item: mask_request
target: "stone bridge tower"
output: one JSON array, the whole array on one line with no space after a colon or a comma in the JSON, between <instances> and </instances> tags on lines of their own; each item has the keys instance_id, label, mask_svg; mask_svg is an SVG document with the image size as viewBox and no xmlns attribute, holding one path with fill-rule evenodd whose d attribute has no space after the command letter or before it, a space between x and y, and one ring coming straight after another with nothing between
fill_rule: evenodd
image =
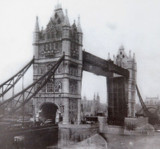
<instances>
[{"instance_id":1,"label":"stone bridge tower","mask_svg":"<svg viewBox=\"0 0 160 149\"><path fill-rule=\"evenodd\" d=\"M42 75L49 70L62 55L65 54L65 58L59 67L52 79L43 88L36 96L33 101L34 109L37 114L41 105L45 102L51 102L57 104L62 114L63 118L63 124L76 123L80 123L80 107L81 93L82 59L82 42L83 34L81 28L80 21L79 17L77 25L75 22L71 25L66 11L65 15L60 4L55 7L54 13L51 17L45 29L39 29L38 16L36 19L36 24L34 34L34 42L33 42L35 62L33 68L33 80L35 81Z\"/></svg>"},{"instance_id":2,"label":"stone bridge tower","mask_svg":"<svg viewBox=\"0 0 160 149\"><path fill-rule=\"evenodd\" d=\"M134 53L132 57L131 55L131 51L129 51L129 56L126 54L123 46L121 46L116 57L114 59L114 63L121 67L129 70L128 88L128 115L126 116L131 117L135 117L135 102L136 86L136 79L137 65L135 59L135 55Z\"/></svg>"},{"instance_id":3,"label":"stone bridge tower","mask_svg":"<svg viewBox=\"0 0 160 149\"><path fill-rule=\"evenodd\" d=\"M135 103L136 83L136 73L137 69L136 66L135 55L131 56L131 52L130 51L129 56L126 54L123 47L120 47L120 48L116 57L114 55L114 64L115 64L129 71L129 78L123 77L125 76L119 75L114 73L107 77L107 82L108 88L107 86L108 92L108 123L112 125L124 125L125 118L128 117L135 117Z\"/></svg>"}]
</instances>

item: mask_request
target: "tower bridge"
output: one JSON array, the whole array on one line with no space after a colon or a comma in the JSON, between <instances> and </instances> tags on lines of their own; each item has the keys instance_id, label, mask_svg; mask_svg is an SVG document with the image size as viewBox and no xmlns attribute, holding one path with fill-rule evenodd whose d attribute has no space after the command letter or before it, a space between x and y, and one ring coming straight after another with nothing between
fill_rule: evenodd
<instances>
[{"instance_id":1,"label":"tower bridge","mask_svg":"<svg viewBox=\"0 0 160 149\"><path fill-rule=\"evenodd\" d=\"M5 107L12 101L16 102L10 113L14 112L23 107L28 101L32 100L33 102L34 114L38 113L43 104L47 102L55 103L57 107L61 107L60 110L63 117L63 124L80 124L81 120L81 103L82 73L84 70L98 75L106 77L106 81L107 87L106 92L108 92L108 123L115 125L123 125L125 117L135 117L135 109L136 75L136 65L135 56L130 53L127 55L123 47L120 48L117 55L113 61L110 59L106 60L96 56L83 50L83 33L80 22L80 18L78 18L78 23L70 23L67 12L64 14L61 6L57 5L45 29L40 29L37 16L34 34L33 49L34 47L34 60L31 61L33 65L33 83L27 87L22 89L22 91L14 95L8 99L3 99L4 94L9 90L15 86L15 85L24 75L31 63L27 65L20 71L0 86L1 92L1 97L3 101L0 105L1 107Z\"/></svg>"}]
</instances>

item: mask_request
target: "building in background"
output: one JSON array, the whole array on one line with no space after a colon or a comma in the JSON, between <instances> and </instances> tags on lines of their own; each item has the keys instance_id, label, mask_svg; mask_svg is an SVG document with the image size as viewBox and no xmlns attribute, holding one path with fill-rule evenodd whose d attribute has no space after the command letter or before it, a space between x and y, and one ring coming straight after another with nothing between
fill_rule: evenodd
<instances>
[{"instance_id":1,"label":"building in background","mask_svg":"<svg viewBox=\"0 0 160 149\"><path fill-rule=\"evenodd\" d=\"M158 112L159 111L160 101L158 96L156 97L146 97L146 98L144 102L148 110L152 113ZM141 107L143 106L139 106L139 108L137 105L137 109L136 112L137 110L136 115L139 116L146 116L146 113L145 113L143 108Z\"/></svg>"},{"instance_id":2,"label":"building in background","mask_svg":"<svg viewBox=\"0 0 160 149\"><path fill-rule=\"evenodd\" d=\"M158 96L156 97L146 97L145 101L145 105L148 107L151 106L155 106L156 108L159 104L160 106L160 101Z\"/></svg>"},{"instance_id":3,"label":"building in background","mask_svg":"<svg viewBox=\"0 0 160 149\"><path fill-rule=\"evenodd\" d=\"M106 113L107 107L105 103L100 103L100 97L98 93L97 94L96 96L94 93L94 96L92 100L88 100L86 96L85 95L81 101L81 105L82 113L83 116L96 116L100 114L101 115L106 115Z\"/></svg>"}]
</instances>

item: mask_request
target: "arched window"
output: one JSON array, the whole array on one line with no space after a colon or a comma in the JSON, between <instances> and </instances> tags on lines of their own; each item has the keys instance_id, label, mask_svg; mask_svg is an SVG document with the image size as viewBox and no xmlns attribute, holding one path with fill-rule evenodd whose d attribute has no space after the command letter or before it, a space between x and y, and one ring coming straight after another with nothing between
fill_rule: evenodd
<instances>
[{"instance_id":1,"label":"arched window","mask_svg":"<svg viewBox=\"0 0 160 149\"><path fill-rule=\"evenodd\" d=\"M61 81L57 80L55 80L54 87L54 92L61 92L62 90L62 85Z\"/></svg>"},{"instance_id":2,"label":"arched window","mask_svg":"<svg viewBox=\"0 0 160 149\"><path fill-rule=\"evenodd\" d=\"M54 91L53 86L53 82L48 82L47 85L47 92L53 92Z\"/></svg>"}]
</instances>

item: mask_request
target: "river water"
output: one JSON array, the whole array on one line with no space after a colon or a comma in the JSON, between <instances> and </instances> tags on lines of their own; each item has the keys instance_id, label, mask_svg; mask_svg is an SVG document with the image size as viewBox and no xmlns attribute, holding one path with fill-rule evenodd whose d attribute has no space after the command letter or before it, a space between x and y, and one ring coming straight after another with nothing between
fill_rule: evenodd
<instances>
[{"instance_id":1,"label":"river water","mask_svg":"<svg viewBox=\"0 0 160 149\"><path fill-rule=\"evenodd\" d=\"M44 127L33 129L28 129L21 131L23 130L11 131L6 131L1 133L0 136L0 149L46 149L47 146L53 146L51 145L57 146L58 142L58 126L53 126L49 127ZM22 137L22 141L21 139Z\"/></svg>"},{"instance_id":2,"label":"river water","mask_svg":"<svg viewBox=\"0 0 160 149\"><path fill-rule=\"evenodd\" d=\"M23 134L25 140L20 143L15 142L14 139L15 136L22 136L22 134L18 133L13 133L9 135L5 134L0 134L0 149L47 149L48 146L55 146L55 148L54 149L58 148L58 129L54 127L51 127L51 128L36 130L38 131L32 131ZM105 136L107 141L108 147L108 149L160 149L160 133L155 133L154 135L146 136L145 135L139 136L134 136L118 135L106 134ZM81 147L80 146L78 147L77 145L77 149ZM89 146L89 144L86 144L86 146Z\"/></svg>"}]
</instances>

